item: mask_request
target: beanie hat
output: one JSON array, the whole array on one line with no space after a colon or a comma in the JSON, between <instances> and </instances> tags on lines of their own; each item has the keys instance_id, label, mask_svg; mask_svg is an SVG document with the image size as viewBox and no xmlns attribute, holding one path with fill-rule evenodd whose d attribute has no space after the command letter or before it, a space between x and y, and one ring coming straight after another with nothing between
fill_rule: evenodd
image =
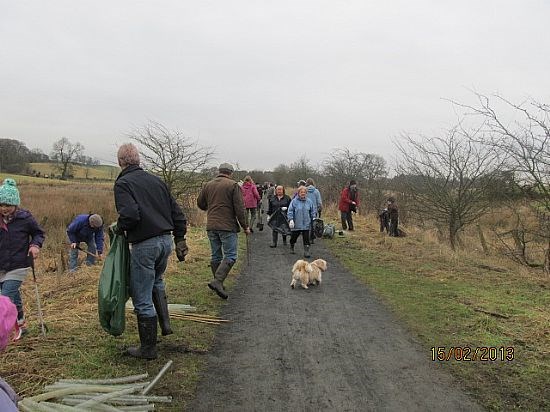
<instances>
[{"instance_id":1,"label":"beanie hat","mask_svg":"<svg viewBox=\"0 0 550 412\"><path fill-rule=\"evenodd\" d=\"M352 185L356 185L356 181L354 180L350 180L350 187Z\"/></svg>"},{"instance_id":2,"label":"beanie hat","mask_svg":"<svg viewBox=\"0 0 550 412\"><path fill-rule=\"evenodd\" d=\"M16 186L17 185L14 179L10 178L6 178L3 183L0 187L0 204L5 204L15 206L20 206L20 199L19 192Z\"/></svg>"},{"instance_id":3,"label":"beanie hat","mask_svg":"<svg viewBox=\"0 0 550 412\"><path fill-rule=\"evenodd\" d=\"M92 214L89 218L89 222L90 226L94 228L98 228L102 226L103 225L103 221L100 215L96 214Z\"/></svg>"}]
</instances>

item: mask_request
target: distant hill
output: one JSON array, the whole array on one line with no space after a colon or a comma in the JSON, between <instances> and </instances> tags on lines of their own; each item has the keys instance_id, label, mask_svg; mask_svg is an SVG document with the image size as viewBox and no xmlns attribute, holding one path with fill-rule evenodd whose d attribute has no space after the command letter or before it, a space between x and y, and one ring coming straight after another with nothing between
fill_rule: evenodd
<instances>
[{"instance_id":1,"label":"distant hill","mask_svg":"<svg viewBox=\"0 0 550 412\"><path fill-rule=\"evenodd\" d=\"M73 174L75 179L88 179L115 180L120 172L120 168L116 166L105 165L91 166L74 165L73 168L74 173ZM58 175L59 173L55 168L54 163L30 163L29 168L35 172L39 172L41 176L47 175L49 176L53 174Z\"/></svg>"}]
</instances>

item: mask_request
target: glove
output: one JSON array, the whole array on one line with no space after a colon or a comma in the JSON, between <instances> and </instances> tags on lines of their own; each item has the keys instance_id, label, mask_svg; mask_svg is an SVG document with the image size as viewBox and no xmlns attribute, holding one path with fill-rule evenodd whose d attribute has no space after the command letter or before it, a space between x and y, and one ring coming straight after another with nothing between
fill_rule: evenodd
<instances>
[{"instance_id":1,"label":"glove","mask_svg":"<svg viewBox=\"0 0 550 412\"><path fill-rule=\"evenodd\" d=\"M282 212L283 211L287 211L288 208L286 207L281 207Z\"/></svg>"},{"instance_id":2,"label":"glove","mask_svg":"<svg viewBox=\"0 0 550 412\"><path fill-rule=\"evenodd\" d=\"M268 222L269 222L271 218L272 217L268 215L266 219L267 221Z\"/></svg>"},{"instance_id":3,"label":"glove","mask_svg":"<svg viewBox=\"0 0 550 412\"><path fill-rule=\"evenodd\" d=\"M352 205L356 205L356 202L352 201L351 203Z\"/></svg>"},{"instance_id":4,"label":"glove","mask_svg":"<svg viewBox=\"0 0 550 412\"><path fill-rule=\"evenodd\" d=\"M188 253L188 248L186 244L186 240L184 239L179 239L177 240L176 241L176 245L175 249L177 258L181 262L185 261L185 258Z\"/></svg>"},{"instance_id":5,"label":"glove","mask_svg":"<svg viewBox=\"0 0 550 412\"><path fill-rule=\"evenodd\" d=\"M291 228L292 230L295 226L294 220L290 220L289 223L290 230Z\"/></svg>"},{"instance_id":6,"label":"glove","mask_svg":"<svg viewBox=\"0 0 550 412\"><path fill-rule=\"evenodd\" d=\"M120 228L119 227L117 223L116 223L111 226L114 234L119 235L124 235L124 231Z\"/></svg>"}]
</instances>

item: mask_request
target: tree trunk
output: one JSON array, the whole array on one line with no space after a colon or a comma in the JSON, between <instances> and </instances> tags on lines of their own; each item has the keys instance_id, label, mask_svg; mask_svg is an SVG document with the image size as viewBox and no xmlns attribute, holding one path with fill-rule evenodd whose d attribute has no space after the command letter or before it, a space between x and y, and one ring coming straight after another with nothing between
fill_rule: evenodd
<instances>
[{"instance_id":1,"label":"tree trunk","mask_svg":"<svg viewBox=\"0 0 550 412\"><path fill-rule=\"evenodd\" d=\"M489 254L489 250L487 244L483 231L480 225L478 223L477 228L481 244L482 247L485 254L487 255Z\"/></svg>"},{"instance_id":2,"label":"tree trunk","mask_svg":"<svg viewBox=\"0 0 550 412\"><path fill-rule=\"evenodd\" d=\"M545 257L544 268L544 273L548 276L550 276L550 240L549 238L547 248L545 252Z\"/></svg>"}]
</instances>

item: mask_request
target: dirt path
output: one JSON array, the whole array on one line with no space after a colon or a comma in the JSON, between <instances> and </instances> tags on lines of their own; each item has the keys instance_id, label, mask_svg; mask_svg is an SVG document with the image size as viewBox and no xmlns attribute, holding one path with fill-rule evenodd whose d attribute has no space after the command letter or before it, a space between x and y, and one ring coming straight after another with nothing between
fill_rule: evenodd
<instances>
[{"instance_id":1,"label":"dirt path","mask_svg":"<svg viewBox=\"0 0 550 412\"><path fill-rule=\"evenodd\" d=\"M268 229L250 235L251 261L244 269L221 314L233 322L219 328L213 349L208 356L209 367L199 383L196 399L189 406L189 411L316 411L320 410L343 411L470 411L481 410L467 394L458 390L457 383L430 361L430 353L420 348L372 293L337 262L320 241L312 246L312 258L324 258L328 263L328 270L323 275L323 285L307 289L290 289L292 263L302 254L301 238L296 246L297 254L292 256L281 244L275 250L268 247L272 231Z\"/></svg>"}]
</instances>

